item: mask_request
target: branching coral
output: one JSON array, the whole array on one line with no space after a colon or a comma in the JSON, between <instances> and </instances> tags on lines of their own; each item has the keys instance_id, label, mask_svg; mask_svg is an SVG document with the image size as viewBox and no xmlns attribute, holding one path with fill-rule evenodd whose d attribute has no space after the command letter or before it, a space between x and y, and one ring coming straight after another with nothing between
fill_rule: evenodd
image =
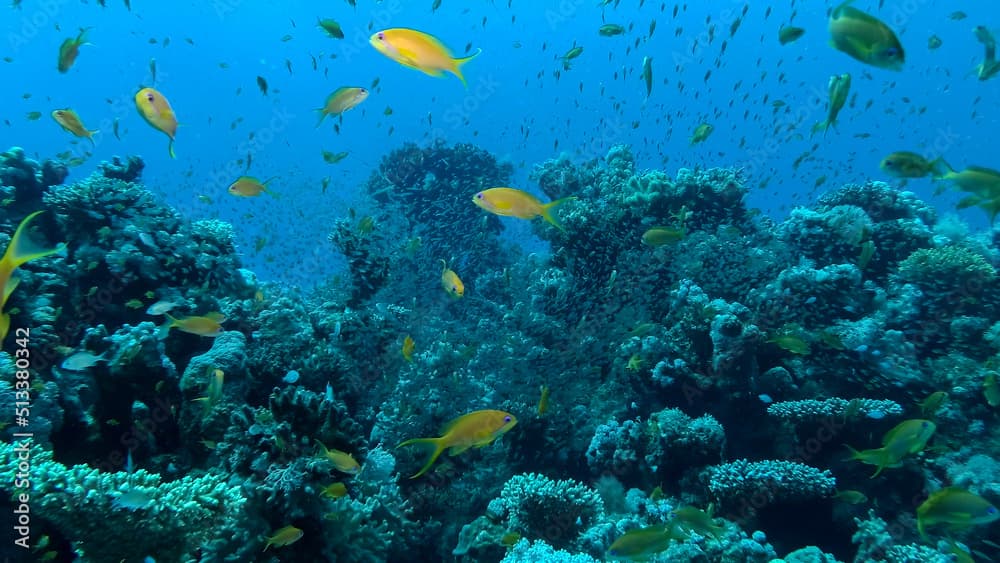
<instances>
[{"instance_id":1,"label":"branching coral","mask_svg":"<svg viewBox=\"0 0 1000 563\"><path fill-rule=\"evenodd\" d=\"M604 503L597 492L573 480L554 481L540 474L522 474L513 476L503 487L500 497L491 501L488 512L495 518L500 517L506 518L509 528L531 539L542 539L556 547L565 547L573 545L582 533L604 519Z\"/></svg>"},{"instance_id":2,"label":"branching coral","mask_svg":"<svg viewBox=\"0 0 1000 563\"><path fill-rule=\"evenodd\" d=\"M36 447L30 450L32 487L29 492L32 513L53 523L86 559L96 561L140 560L151 554L162 560L180 561L193 558L203 542L225 533L223 529L241 513L245 500L238 486L228 484L225 475L210 473L197 477L188 476L169 481L140 469L131 476L123 472L107 473L82 465L68 467L53 461L51 452ZM12 444L0 443L0 465L4 474L15 475L19 455Z\"/></svg>"}]
</instances>

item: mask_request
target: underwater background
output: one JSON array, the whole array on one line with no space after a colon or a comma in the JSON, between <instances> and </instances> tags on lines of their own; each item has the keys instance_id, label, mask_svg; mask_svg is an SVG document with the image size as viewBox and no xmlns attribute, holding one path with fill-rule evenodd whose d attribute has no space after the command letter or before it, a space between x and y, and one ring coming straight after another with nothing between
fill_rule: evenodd
<instances>
[{"instance_id":1,"label":"underwater background","mask_svg":"<svg viewBox=\"0 0 1000 563\"><path fill-rule=\"evenodd\" d=\"M1000 13L991 3L923 0L834 2L475 1L193 2L17 0L0 8L0 238L1 436L3 555L9 561L798 561L991 561L1000 554L997 408L1000 404L1000 253L992 218L1000 209L996 145L1000 90L993 35ZM345 106L335 97L344 87L367 93Z\"/></svg>"}]
</instances>

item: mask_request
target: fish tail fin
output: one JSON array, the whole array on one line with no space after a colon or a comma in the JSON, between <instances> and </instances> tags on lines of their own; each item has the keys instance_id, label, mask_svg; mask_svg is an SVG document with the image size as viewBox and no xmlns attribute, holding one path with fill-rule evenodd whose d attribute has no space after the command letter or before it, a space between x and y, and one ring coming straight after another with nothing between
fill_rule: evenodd
<instances>
[{"instance_id":1,"label":"fish tail fin","mask_svg":"<svg viewBox=\"0 0 1000 563\"><path fill-rule=\"evenodd\" d=\"M170 158L175 159L176 157L173 146L174 142L172 138L171 138L168 145L168 153L170 157Z\"/></svg>"},{"instance_id":2,"label":"fish tail fin","mask_svg":"<svg viewBox=\"0 0 1000 563\"><path fill-rule=\"evenodd\" d=\"M415 438L400 443L397 448L416 444L433 445L434 449L433 453L423 467L409 479L414 479L422 475L427 472L436 460L446 448L443 438Z\"/></svg>"},{"instance_id":3,"label":"fish tail fin","mask_svg":"<svg viewBox=\"0 0 1000 563\"><path fill-rule=\"evenodd\" d=\"M324 108L318 108L315 110L319 115L319 119L316 125L316 129L317 127L318 129L325 119L327 115L327 113Z\"/></svg>"},{"instance_id":4,"label":"fish tail fin","mask_svg":"<svg viewBox=\"0 0 1000 563\"><path fill-rule=\"evenodd\" d=\"M541 214L544 220L556 227L565 233L565 228L561 225L552 213L552 209L569 201L577 199L577 196L568 196L570 197L561 198L545 204L541 206L542 210Z\"/></svg>"},{"instance_id":5,"label":"fish tail fin","mask_svg":"<svg viewBox=\"0 0 1000 563\"><path fill-rule=\"evenodd\" d=\"M811 134L814 135L818 132L822 131L825 134L827 130L831 125L829 121L825 120L813 125L812 129Z\"/></svg>"},{"instance_id":6,"label":"fish tail fin","mask_svg":"<svg viewBox=\"0 0 1000 563\"><path fill-rule=\"evenodd\" d=\"M47 249L40 248L32 244L30 240L25 237L24 232L34 217L44 212L42 211L37 211L30 214L22 220L8 244L6 252L0 260L12 270L29 261L44 257L59 252L64 248L64 244L59 244L55 248Z\"/></svg>"},{"instance_id":7,"label":"fish tail fin","mask_svg":"<svg viewBox=\"0 0 1000 563\"><path fill-rule=\"evenodd\" d=\"M170 329L177 325L177 319L173 317L167 313L163 313L166 318L165 322L158 327L157 332L157 339L162 340L166 339L169 334Z\"/></svg>"},{"instance_id":8,"label":"fish tail fin","mask_svg":"<svg viewBox=\"0 0 1000 563\"><path fill-rule=\"evenodd\" d=\"M851 457L845 459L844 461L852 461L862 459L861 452L846 444L843 445L850 451Z\"/></svg>"},{"instance_id":9,"label":"fish tail fin","mask_svg":"<svg viewBox=\"0 0 1000 563\"><path fill-rule=\"evenodd\" d=\"M100 130L91 130L87 131L87 138L91 141L91 142L94 147L96 147L96 143L93 138L94 135L100 133Z\"/></svg>"},{"instance_id":10,"label":"fish tail fin","mask_svg":"<svg viewBox=\"0 0 1000 563\"><path fill-rule=\"evenodd\" d=\"M950 174L954 174L955 172L948 162L942 157L939 157L931 162L931 173L932 179L938 180L940 179L944 179Z\"/></svg>"},{"instance_id":11,"label":"fish tail fin","mask_svg":"<svg viewBox=\"0 0 1000 563\"><path fill-rule=\"evenodd\" d=\"M468 84L461 71L461 67L481 54L483 49L477 48L476 52L466 57L458 58L453 59L453 67L450 71L459 78L466 89L468 88Z\"/></svg>"}]
</instances>

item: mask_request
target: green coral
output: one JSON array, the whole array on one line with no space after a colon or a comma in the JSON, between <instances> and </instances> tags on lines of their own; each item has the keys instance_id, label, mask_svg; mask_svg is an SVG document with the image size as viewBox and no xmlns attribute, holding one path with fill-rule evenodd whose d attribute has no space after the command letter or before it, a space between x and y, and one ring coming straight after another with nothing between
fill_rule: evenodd
<instances>
[{"instance_id":1,"label":"green coral","mask_svg":"<svg viewBox=\"0 0 1000 563\"><path fill-rule=\"evenodd\" d=\"M995 279L996 271L982 255L960 246L946 246L935 248L917 250L900 263L898 274L901 281L914 284L926 291L949 294L957 291L973 289L976 283L980 286Z\"/></svg>"},{"instance_id":2,"label":"green coral","mask_svg":"<svg viewBox=\"0 0 1000 563\"><path fill-rule=\"evenodd\" d=\"M245 501L239 486L228 484L225 476L211 473L197 477L187 476L165 483L159 475L137 470L130 476L124 472L106 473L85 465L65 466L52 460L52 453L34 446L30 451L32 483L30 491L15 491L6 486L9 493L30 493L32 514L52 523L88 561L138 561L151 554L161 561L181 561L193 558L202 543L223 534L223 528L242 511ZM15 475L20 460L14 445L3 442L0 446L0 470L7 475Z\"/></svg>"}]
</instances>

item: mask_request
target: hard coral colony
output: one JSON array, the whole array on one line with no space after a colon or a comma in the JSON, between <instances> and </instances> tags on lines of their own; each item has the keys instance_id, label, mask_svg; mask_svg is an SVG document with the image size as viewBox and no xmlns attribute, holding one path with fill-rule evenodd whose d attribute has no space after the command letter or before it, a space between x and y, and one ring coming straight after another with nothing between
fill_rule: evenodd
<instances>
[{"instance_id":1,"label":"hard coral colony","mask_svg":"<svg viewBox=\"0 0 1000 563\"><path fill-rule=\"evenodd\" d=\"M556 562L985 561L1000 558L1000 442L997 421L1000 398L1000 249L992 221L1000 210L1000 172L977 164L976 140L998 119L995 104L955 113L931 107L943 92L976 104L999 71L989 5L968 14L929 2L904 25L891 8L859 0L824 6L738 2L738 6L609 2L483 7L453 2L332 4L322 8L212 5L221 19L246 23L252 42L225 26L203 26L186 5L171 6L171 18L149 7L98 0L51 13L18 0L3 8L12 46L3 66L27 92L4 91L5 108L26 107L3 124L52 158L34 158L17 146L0 155L0 348L1 465L14 522L3 555L14 561L369 561ZM222 43L268 50L266 55L217 61ZM922 140L944 120L962 134ZM984 232L946 214L947 198L964 215ZM963 43L976 51L975 67L958 55ZM160 132L168 137L168 160L154 142ZM953 24L967 18L983 20L959 33ZM177 132L189 150L174 161ZM69 183L97 157L109 158ZM113 150L150 154L119 159ZM299 119L314 107L319 123Z\"/></svg>"}]
</instances>

